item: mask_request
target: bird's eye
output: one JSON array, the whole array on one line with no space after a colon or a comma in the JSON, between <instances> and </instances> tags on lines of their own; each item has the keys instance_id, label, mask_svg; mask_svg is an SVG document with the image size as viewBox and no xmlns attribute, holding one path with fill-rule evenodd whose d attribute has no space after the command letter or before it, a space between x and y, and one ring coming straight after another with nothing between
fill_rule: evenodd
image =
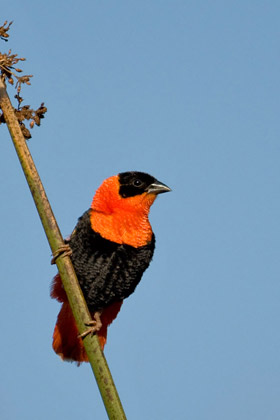
<instances>
[{"instance_id":1,"label":"bird's eye","mask_svg":"<svg viewBox=\"0 0 280 420\"><path fill-rule=\"evenodd\" d=\"M135 187L139 187L143 184L142 183L139 179L135 179L133 183L133 184Z\"/></svg>"}]
</instances>

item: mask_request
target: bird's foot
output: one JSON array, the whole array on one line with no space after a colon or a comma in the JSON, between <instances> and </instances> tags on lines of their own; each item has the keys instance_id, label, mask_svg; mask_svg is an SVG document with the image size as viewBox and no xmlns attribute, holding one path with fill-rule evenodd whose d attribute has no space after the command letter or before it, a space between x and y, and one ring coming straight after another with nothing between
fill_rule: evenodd
<instances>
[{"instance_id":1,"label":"bird's foot","mask_svg":"<svg viewBox=\"0 0 280 420\"><path fill-rule=\"evenodd\" d=\"M85 324L86 326L91 327L84 332L78 336L78 337L83 339L90 334L92 336L101 329L102 325L101 318L101 312L97 312L99 311L95 312L93 316L93 320Z\"/></svg>"},{"instance_id":2,"label":"bird's foot","mask_svg":"<svg viewBox=\"0 0 280 420\"><path fill-rule=\"evenodd\" d=\"M52 254L53 258L51 260L51 264L55 264L58 257L63 257L70 256L72 255L72 251L69 245L70 244L66 244L61 246Z\"/></svg>"}]
</instances>

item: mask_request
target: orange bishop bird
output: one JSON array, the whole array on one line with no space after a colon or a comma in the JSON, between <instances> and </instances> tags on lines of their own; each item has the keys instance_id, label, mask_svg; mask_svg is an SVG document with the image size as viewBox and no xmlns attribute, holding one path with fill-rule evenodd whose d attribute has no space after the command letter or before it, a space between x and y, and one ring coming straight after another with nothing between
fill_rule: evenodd
<instances>
[{"instance_id":1,"label":"orange bishop bird","mask_svg":"<svg viewBox=\"0 0 280 420\"><path fill-rule=\"evenodd\" d=\"M107 327L116 317L125 298L132 294L140 281L152 258L155 246L155 238L148 217L150 208L158 194L170 191L169 187L152 176L142 172L124 172L106 179L96 191L90 208L80 218L70 238L65 241L72 251L71 258L80 285L95 325L93 331L97 334L100 344L103 350L107 337ZM51 297L62 303L53 334L53 350L64 360L75 361L79 364L88 360L83 344L82 338L79 333L60 277L58 273L54 278L51 290Z\"/></svg>"}]
</instances>

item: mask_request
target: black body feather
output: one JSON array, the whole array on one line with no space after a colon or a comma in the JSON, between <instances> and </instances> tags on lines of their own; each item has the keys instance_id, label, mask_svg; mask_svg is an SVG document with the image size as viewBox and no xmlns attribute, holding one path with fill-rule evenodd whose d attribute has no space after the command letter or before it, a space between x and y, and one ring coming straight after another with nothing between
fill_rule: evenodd
<instances>
[{"instance_id":1,"label":"black body feather","mask_svg":"<svg viewBox=\"0 0 280 420\"><path fill-rule=\"evenodd\" d=\"M133 293L136 287L140 281L143 273L149 265L152 258L155 246L155 238L153 234L151 241L147 245L136 248L123 244L118 244L103 238L91 228L90 217L91 210L87 210L79 219L75 229L68 242L72 250L72 254L71 258L82 290L90 311L96 311L100 310L114 302L121 301Z\"/></svg>"}]
</instances>

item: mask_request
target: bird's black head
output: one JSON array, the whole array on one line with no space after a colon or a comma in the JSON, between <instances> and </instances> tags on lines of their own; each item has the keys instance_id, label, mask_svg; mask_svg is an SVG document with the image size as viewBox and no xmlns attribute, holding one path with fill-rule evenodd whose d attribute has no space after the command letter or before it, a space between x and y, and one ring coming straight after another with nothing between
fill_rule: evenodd
<instances>
[{"instance_id":1,"label":"bird's black head","mask_svg":"<svg viewBox=\"0 0 280 420\"><path fill-rule=\"evenodd\" d=\"M119 174L119 181L120 187L119 192L120 196L124 198L131 197L145 193L157 194L167 192L172 190L169 187L162 183L152 176L148 174L141 172L124 172Z\"/></svg>"}]
</instances>

